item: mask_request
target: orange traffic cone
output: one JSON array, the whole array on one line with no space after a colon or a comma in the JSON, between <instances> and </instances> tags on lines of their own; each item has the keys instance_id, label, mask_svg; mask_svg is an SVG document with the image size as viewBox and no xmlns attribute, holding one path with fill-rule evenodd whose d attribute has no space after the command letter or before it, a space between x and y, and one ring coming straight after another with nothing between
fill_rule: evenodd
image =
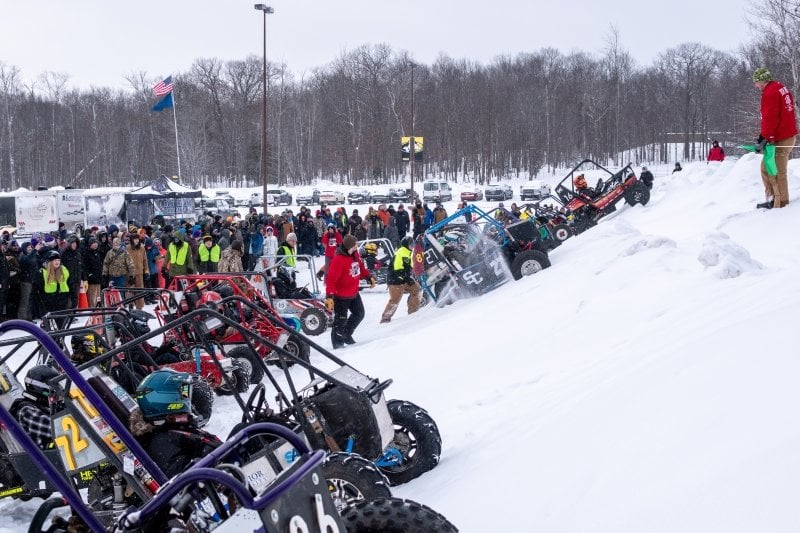
<instances>
[{"instance_id":1,"label":"orange traffic cone","mask_svg":"<svg viewBox=\"0 0 800 533\"><path fill-rule=\"evenodd\" d=\"M78 309L85 309L89 308L88 298L84 284L81 284L79 292L78 305Z\"/></svg>"}]
</instances>

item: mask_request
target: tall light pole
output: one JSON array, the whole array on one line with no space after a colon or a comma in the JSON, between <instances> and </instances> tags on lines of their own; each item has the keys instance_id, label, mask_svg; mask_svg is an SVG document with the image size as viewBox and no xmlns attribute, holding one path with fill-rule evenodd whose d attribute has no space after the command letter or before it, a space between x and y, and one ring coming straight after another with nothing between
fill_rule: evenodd
<instances>
[{"instance_id":1,"label":"tall light pole","mask_svg":"<svg viewBox=\"0 0 800 533\"><path fill-rule=\"evenodd\" d=\"M414 175L415 153L415 138L414 134L415 112L415 103L414 96L415 92L414 81L414 73L415 63L411 61L411 116L410 139L410 179L411 199L413 202L414 194Z\"/></svg>"},{"instance_id":2,"label":"tall light pole","mask_svg":"<svg viewBox=\"0 0 800 533\"><path fill-rule=\"evenodd\" d=\"M262 203L264 215L268 213L268 161L267 138L267 67L266 44L266 26L267 14L273 14L275 9L264 4L255 4L253 8L263 12L263 59L262 82L262 115L261 124L262 128L261 135L261 168L262 190Z\"/></svg>"}]
</instances>

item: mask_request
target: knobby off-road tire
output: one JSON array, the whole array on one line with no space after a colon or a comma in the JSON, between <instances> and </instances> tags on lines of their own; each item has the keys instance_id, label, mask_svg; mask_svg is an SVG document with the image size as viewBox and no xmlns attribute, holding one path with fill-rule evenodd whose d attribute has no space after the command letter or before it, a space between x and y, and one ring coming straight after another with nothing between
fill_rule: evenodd
<instances>
[{"instance_id":1,"label":"knobby off-road tire","mask_svg":"<svg viewBox=\"0 0 800 533\"><path fill-rule=\"evenodd\" d=\"M518 254L511 263L510 270L514 279L518 280L525 276L531 275L551 266L550 260L546 254L537 250L527 250Z\"/></svg>"},{"instance_id":2,"label":"knobby off-road tire","mask_svg":"<svg viewBox=\"0 0 800 533\"><path fill-rule=\"evenodd\" d=\"M394 427L395 433L392 441L388 446L398 450L404 458L404 464L385 467L380 467L392 487L409 481L432 469L438 464L441 452L441 437L436 423L424 409L412 403L399 400L388 400L387 405Z\"/></svg>"},{"instance_id":3,"label":"knobby off-road tire","mask_svg":"<svg viewBox=\"0 0 800 533\"><path fill-rule=\"evenodd\" d=\"M642 183L637 183L626 190L624 196L625 202L632 206L638 204L645 205L649 202L650 196L650 190Z\"/></svg>"},{"instance_id":4,"label":"knobby off-road tire","mask_svg":"<svg viewBox=\"0 0 800 533\"><path fill-rule=\"evenodd\" d=\"M201 418L198 421L198 426L202 427L209 421L212 413L214 398L214 394L209 384L205 381L201 379L194 384L192 390L191 404L193 412Z\"/></svg>"},{"instance_id":5,"label":"knobby off-road tire","mask_svg":"<svg viewBox=\"0 0 800 533\"><path fill-rule=\"evenodd\" d=\"M363 501L347 508L341 514L348 533L407 533L430 532L454 533L459 530L443 516L432 509L426 506L413 501L396 498L389 498L370 501Z\"/></svg>"},{"instance_id":6,"label":"knobby off-road tire","mask_svg":"<svg viewBox=\"0 0 800 533\"><path fill-rule=\"evenodd\" d=\"M228 387L224 380L216 391L219 395L229 395L235 392L243 393L248 391L250 383L250 378L252 371L252 366L248 359L242 358L237 358L234 360L238 365L238 367L233 369L228 379L231 381L232 389Z\"/></svg>"},{"instance_id":7,"label":"knobby off-road tire","mask_svg":"<svg viewBox=\"0 0 800 533\"><path fill-rule=\"evenodd\" d=\"M298 358L306 362L310 361L310 346L296 337L290 337L284 346L284 350ZM267 363L278 366L282 366L281 359L276 353L274 357L267 358ZM294 359L284 358L287 366L293 366L295 363Z\"/></svg>"},{"instance_id":8,"label":"knobby off-road tire","mask_svg":"<svg viewBox=\"0 0 800 533\"><path fill-rule=\"evenodd\" d=\"M246 345L237 346L227 351L227 357L234 358L243 359L249 362L251 367L249 384L253 384L260 383L264 377L264 370L262 360L258 353Z\"/></svg>"},{"instance_id":9,"label":"knobby off-road tire","mask_svg":"<svg viewBox=\"0 0 800 533\"><path fill-rule=\"evenodd\" d=\"M320 309L311 307L304 310L300 316L301 327L303 332L307 335L314 336L322 334L327 328L327 315Z\"/></svg>"},{"instance_id":10,"label":"knobby off-road tire","mask_svg":"<svg viewBox=\"0 0 800 533\"><path fill-rule=\"evenodd\" d=\"M328 487L337 509L341 513L344 508L365 500L372 500L380 498L392 498L388 480L372 462L357 454L339 453L334 453L326 456L321 466L322 472L328 483Z\"/></svg>"}]
</instances>

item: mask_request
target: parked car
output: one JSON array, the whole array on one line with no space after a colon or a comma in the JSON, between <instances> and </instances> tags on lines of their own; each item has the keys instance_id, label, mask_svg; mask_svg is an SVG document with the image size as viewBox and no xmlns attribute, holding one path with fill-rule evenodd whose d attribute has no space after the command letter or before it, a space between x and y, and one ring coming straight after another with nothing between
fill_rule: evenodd
<instances>
[{"instance_id":1,"label":"parked car","mask_svg":"<svg viewBox=\"0 0 800 533\"><path fill-rule=\"evenodd\" d=\"M247 205L250 207L258 207L263 205L263 194L259 192L255 192L251 194Z\"/></svg>"},{"instance_id":2,"label":"parked car","mask_svg":"<svg viewBox=\"0 0 800 533\"><path fill-rule=\"evenodd\" d=\"M506 184L490 183L485 187L485 199L488 201L501 201L513 198L513 191L510 186Z\"/></svg>"},{"instance_id":3,"label":"parked car","mask_svg":"<svg viewBox=\"0 0 800 533\"><path fill-rule=\"evenodd\" d=\"M459 198L463 201L478 201L483 200L483 191L479 187L475 186L471 186L466 188L461 193Z\"/></svg>"},{"instance_id":4,"label":"parked car","mask_svg":"<svg viewBox=\"0 0 800 533\"><path fill-rule=\"evenodd\" d=\"M390 190L382 189L384 190L372 191L371 201L374 203L391 203L393 200Z\"/></svg>"},{"instance_id":5,"label":"parked car","mask_svg":"<svg viewBox=\"0 0 800 533\"><path fill-rule=\"evenodd\" d=\"M319 202L327 204L345 204L345 196L342 192L338 191L327 190L321 192L319 196Z\"/></svg>"},{"instance_id":6,"label":"parked car","mask_svg":"<svg viewBox=\"0 0 800 533\"><path fill-rule=\"evenodd\" d=\"M367 190L362 188L353 189L348 193L347 198L348 203L353 204L360 204L369 203L372 201L372 197L371 193Z\"/></svg>"},{"instance_id":7,"label":"parked car","mask_svg":"<svg viewBox=\"0 0 800 533\"><path fill-rule=\"evenodd\" d=\"M239 215L238 210L235 209L232 204L222 197L217 197L213 198L205 198L195 199L195 214L199 216L209 212L213 215L219 215L224 218L230 216L235 216Z\"/></svg>"},{"instance_id":8,"label":"parked car","mask_svg":"<svg viewBox=\"0 0 800 533\"><path fill-rule=\"evenodd\" d=\"M319 204L320 191L317 189L313 189L311 192L305 191L297 194L296 197L297 204L300 206L315 204Z\"/></svg>"},{"instance_id":9,"label":"parked car","mask_svg":"<svg viewBox=\"0 0 800 533\"><path fill-rule=\"evenodd\" d=\"M547 184L540 180L532 180L520 186L520 197L522 201L530 199L536 200L548 197L551 193L551 188L549 184Z\"/></svg>"},{"instance_id":10,"label":"parked car","mask_svg":"<svg viewBox=\"0 0 800 533\"><path fill-rule=\"evenodd\" d=\"M281 189L273 189L267 191L268 199L269 204L274 206L283 205L291 205L293 200L291 195L288 191Z\"/></svg>"},{"instance_id":11,"label":"parked car","mask_svg":"<svg viewBox=\"0 0 800 533\"><path fill-rule=\"evenodd\" d=\"M412 189L408 188L394 188L389 191L391 197L391 201L397 203L413 203L419 199L419 195L415 190L412 195Z\"/></svg>"},{"instance_id":12,"label":"parked car","mask_svg":"<svg viewBox=\"0 0 800 533\"><path fill-rule=\"evenodd\" d=\"M423 183L423 200L427 202L432 202L439 201L437 202L452 201L452 190L448 182L442 181L428 181Z\"/></svg>"}]
</instances>

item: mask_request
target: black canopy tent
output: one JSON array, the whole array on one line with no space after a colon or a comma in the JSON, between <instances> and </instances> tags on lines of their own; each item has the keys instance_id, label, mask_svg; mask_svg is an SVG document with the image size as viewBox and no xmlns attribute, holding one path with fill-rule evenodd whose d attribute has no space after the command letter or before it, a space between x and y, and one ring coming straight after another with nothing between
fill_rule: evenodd
<instances>
[{"instance_id":1,"label":"black canopy tent","mask_svg":"<svg viewBox=\"0 0 800 533\"><path fill-rule=\"evenodd\" d=\"M166 175L161 175L149 185L125 194L125 204L127 223L148 224L156 217L162 217L169 222L182 219L191 220L195 218L194 199L202 197L201 191L188 188L170 179Z\"/></svg>"}]
</instances>

